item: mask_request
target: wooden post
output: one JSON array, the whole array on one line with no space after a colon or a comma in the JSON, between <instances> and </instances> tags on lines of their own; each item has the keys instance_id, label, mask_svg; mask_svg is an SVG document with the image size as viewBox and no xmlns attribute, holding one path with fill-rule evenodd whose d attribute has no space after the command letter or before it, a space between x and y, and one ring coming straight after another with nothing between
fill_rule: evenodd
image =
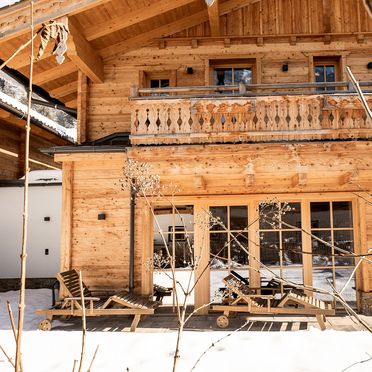
<instances>
[{"instance_id":1,"label":"wooden post","mask_svg":"<svg viewBox=\"0 0 372 372\"><path fill-rule=\"evenodd\" d=\"M79 70L78 73L78 79L77 102L77 143L79 144L84 143L87 139L87 111L88 89L88 81L87 77L83 72Z\"/></svg>"},{"instance_id":2,"label":"wooden post","mask_svg":"<svg viewBox=\"0 0 372 372\"><path fill-rule=\"evenodd\" d=\"M69 270L71 267L72 241L72 214L73 202L72 198L73 192L73 162L69 161L70 162L64 162L62 166L62 206L63 204L61 223L61 253L60 270L61 272Z\"/></svg>"},{"instance_id":3,"label":"wooden post","mask_svg":"<svg viewBox=\"0 0 372 372\"><path fill-rule=\"evenodd\" d=\"M248 212L248 223L250 227L249 230L249 239L248 246L250 254L249 263L250 269L249 278L250 286L254 288L260 287L260 275L259 271L260 269L260 265L255 259L254 261L252 257L260 258L260 251L259 228L259 219L258 221L259 213L259 203L256 199L255 201L249 203Z\"/></svg>"}]
</instances>

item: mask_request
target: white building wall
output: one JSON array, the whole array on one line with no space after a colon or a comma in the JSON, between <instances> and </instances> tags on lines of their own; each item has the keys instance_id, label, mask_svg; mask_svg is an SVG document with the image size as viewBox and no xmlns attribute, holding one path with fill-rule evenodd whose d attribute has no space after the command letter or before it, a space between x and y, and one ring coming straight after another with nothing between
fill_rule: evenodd
<instances>
[{"instance_id":1,"label":"white building wall","mask_svg":"<svg viewBox=\"0 0 372 372\"><path fill-rule=\"evenodd\" d=\"M26 277L33 278L54 277L59 270L61 203L61 185L49 185L47 186L30 186L29 201L29 220L27 254L27 270ZM20 259L22 232L23 187L0 187L0 278L17 278L20 274ZM50 217L50 221L44 221L44 217ZM45 249L49 249L49 255L45 255Z\"/></svg>"}]
</instances>

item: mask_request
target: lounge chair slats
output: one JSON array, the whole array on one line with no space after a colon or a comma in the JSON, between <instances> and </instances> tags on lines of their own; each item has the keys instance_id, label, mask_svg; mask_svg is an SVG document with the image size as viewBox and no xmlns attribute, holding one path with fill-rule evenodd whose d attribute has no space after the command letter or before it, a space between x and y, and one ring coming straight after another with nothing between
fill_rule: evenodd
<instances>
[{"instance_id":1,"label":"lounge chair slats","mask_svg":"<svg viewBox=\"0 0 372 372\"><path fill-rule=\"evenodd\" d=\"M144 315L153 314L155 309L159 304L159 302L150 300L147 296L141 296L134 294L130 294L126 292L120 292L108 298L96 298L92 296L92 293L83 282L83 291L85 299L84 304L86 311L86 316L117 315L134 315L130 330L135 331L141 316ZM60 315L73 316L82 316L81 295L79 274L75 269L57 274L57 277L61 285L66 290L67 296L58 308L54 308L47 310L38 310L35 314L42 315L46 315L50 324L54 316ZM41 329L46 330L45 321L40 322Z\"/></svg>"}]
</instances>

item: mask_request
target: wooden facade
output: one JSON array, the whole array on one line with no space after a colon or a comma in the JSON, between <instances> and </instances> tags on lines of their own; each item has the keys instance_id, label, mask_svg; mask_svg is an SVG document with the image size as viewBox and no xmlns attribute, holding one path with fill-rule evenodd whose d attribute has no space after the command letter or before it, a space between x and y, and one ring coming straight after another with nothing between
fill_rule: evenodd
<instances>
[{"instance_id":1,"label":"wooden facade","mask_svg":"<svg viewBox=\"0 0 372 372\"><path fill-rule=\"evenodd\" d=\"M194 216L216 206L247 206L247 222L255 228L247 246L252 255L260 255L260 228L256 222L259 204L274 197L279 201L298 203L301 207L301 225L304 230L318 231L312 225L311 209L314 203L349 203L353 221L343 229L332 225L329 230L335 236L334 230L348 231L356 254L366 253L372 246L372 214L371 197L372 175L372 124L347 78L345 67L349 65L366 92L372 87L371 53L372 39L372 21L360 0L216 0L218 8L211 11L202 0L144 1L83 1L75 6L66 1L41 1L36 3L38 24L60 15L72 25L74 47L67 51L66 61L59 67L48 53L35 65L36 83L70 107L78 107L78 140L83 147L56 150L55 160L63 164L63 212L61 272L72 268L83 269L88 286L109 289L127 287L129 282L130 195L119 187L123 166L128 158L151 164L164 185L177 184L179 191L173 198L175 205L193 206ZM153 272L145 266L154 253L154 235L153 218L144 201L138 198L136 202L135 229L135 289L144 294L152 293ZM0 13L0 21L3 31L0 35L1 58L6 59L19 44L26 40L25 23L28 18L25 5L20 4ZM356 274L358 308L367 312L372 291L372 266L363 262ZM301 264L304 284L313 284L312 239L302 231L303 260ZM217 71L228 70L234 75L235 68L249 70L249 81L239 87L236 81L222 88L216 82ZM210 258L210 234L205 238L200 228L195 226L194 235L195 253L205 265ZM92 147L88 143L122 131L129 134L130 146ZM195 305L206 304L210 298L210 273L208 269L196 287ZM316 84L315 68L325 69L332 65L333 87ZM10 65L27 75L27 63L22 55L13 59ZM247 271L253 286L260 285L260 277L254 267ZM96 219L100 212L105 212L106 220ZM168 205L163 199L157 205Z\"/></svg>"}]
</instances>

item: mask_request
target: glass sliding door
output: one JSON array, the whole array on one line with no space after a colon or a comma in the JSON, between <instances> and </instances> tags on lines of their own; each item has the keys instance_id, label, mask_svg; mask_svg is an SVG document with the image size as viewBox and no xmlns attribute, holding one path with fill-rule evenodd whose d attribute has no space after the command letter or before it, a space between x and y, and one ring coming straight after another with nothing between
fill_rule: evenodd
<instances>
[{"instance_id":1,"label":"glass sliding door","mask_svg":"<svg viewBox=\"0 0 372 372\"><path fill-rule=\"evenodd\" d=\"M210 239L210 300L212 301L217 298L220 290L224 285L222 280L233 270L237 272L244 277L248 277L248 265L249 261L248 248L248 206L244 205L238 206L211 206L210 211L213 216L219 219L220 223L214 224L210 229L209 237Z\"/></svg>"},{"instance_id":2,"label":"glass sliding door","mask_svg":"<svg viewBox=\"0 0 372 372\"><path fill-rule=\"evenodd\" d=\"M184 297L184 291L186 291L189 284L193 285L194 279L192 269L194 262L194 209L192 205L177 205L175 206L155 207L154 235L153 254L153 264L154 268L153 275L153 283L167 287L175 287L179 301L183 303ZM164 298L163 303L176 305L174 290L173 296ZM188 303L193 305L194 299L194 295L188 296ZM175 282L173 281L172 270L172 266L175 272Z\"/></svg>"}]
</instances>

